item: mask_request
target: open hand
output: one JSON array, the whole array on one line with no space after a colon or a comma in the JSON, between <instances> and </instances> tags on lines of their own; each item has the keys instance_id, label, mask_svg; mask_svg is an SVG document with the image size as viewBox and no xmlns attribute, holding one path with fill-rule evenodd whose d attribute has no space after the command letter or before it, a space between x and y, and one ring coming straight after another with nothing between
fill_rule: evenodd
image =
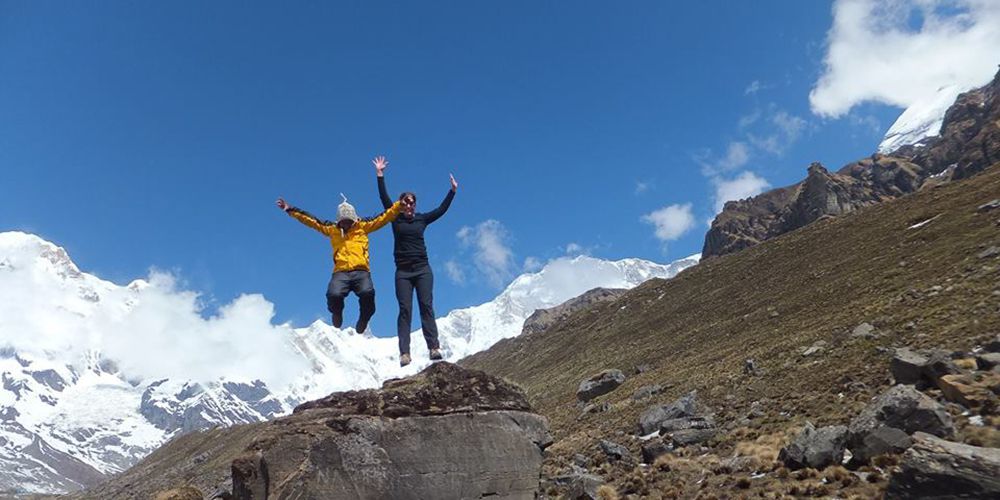
<instances>
[{"instance_id":1,"label":"open hand","mask_svg":"<svg viewBox=\"0 0 1000 500\"><path fill-rule=\"evenodd\" d=\"M384 175L384 171L387 167L389 165L384 156L378 156L371 161L375 167L376 171L378 177L382 177Z\"/></svg>"},{"instance_id":2,"label":"open hand","mask_svg":"<svg viewBox=\"0 0 1000 500\"><path fill-rule=\"evenodd\" d=\"M286 201L279 197L276 203L279 208L286 212L291 208L291 206L285 202Z\"/></svg>"},{"instance_id":3,"label":"open hand","mask_svg":"<svg viewBox=\"0 0 1000 500\"><path fill-rule=\"evenodd\" d=\"M456 180L452 174L448 174L450 175L451 188L451 191L456 192L458 187L458 184Z\"/></svg>"}]
</instances>

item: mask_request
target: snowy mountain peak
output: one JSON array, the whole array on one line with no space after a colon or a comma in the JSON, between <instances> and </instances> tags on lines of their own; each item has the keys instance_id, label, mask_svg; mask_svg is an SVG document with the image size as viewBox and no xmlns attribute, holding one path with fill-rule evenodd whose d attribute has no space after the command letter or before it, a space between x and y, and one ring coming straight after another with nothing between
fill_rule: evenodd
<instances>
[{"instance_id":1,"label":"snowy mountain peak","mask_svg":"<svg viewBox=\"0 0 1000 500\"><path fill-rule=\"evenodd\" d=\"M379 386L386 379L415 373L430 363L420 331L413 332L413 364L399 368L397 338L382 338L333 327L320 320L302 328L273 324L274 306L260 295L240 296L210 318L203 315L196 293L176 289L171 278L156 276L121 286L80 271L64 249L29 233L0 232L0 469L0 492L57 492L77 489L130 466L169 438L192 430L265 420L287 412L299 403L337 391ZM594 288L631 288L651 278L669 278L698 262L697 255L666 265L635 259L608 261L587 256L555 258L537 272L521 275L491 302L449 312L437 322L445 358L453 361L487 348L499 340L520 334L525 319L538 309L557 305Z\"/></svg>"}]
</instances>

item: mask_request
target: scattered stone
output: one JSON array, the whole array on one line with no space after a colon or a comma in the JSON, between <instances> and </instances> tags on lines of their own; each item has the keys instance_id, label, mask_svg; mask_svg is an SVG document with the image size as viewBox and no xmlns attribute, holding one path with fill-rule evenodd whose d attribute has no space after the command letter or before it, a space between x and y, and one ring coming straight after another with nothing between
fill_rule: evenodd
<instances>
[{"instance_id":1,"label":"scattered stone","mask_svg":"<svg viewBox=\"0 0 1000 500\"><path fill-rule=\"evenodd\" d=\"M694 417L688 417L673 419L669 419L661 423L660 430L660 434L668 434L676 431L688 429L709 429L717 427L712 416L696 416Z\"/></svg>"},{"instance_id":2,"label":"scattered stone","mask_svg":"<svg viewBox=\"0 0 1000 500\"><path fill-rule=\"evenodd\" d=\"M1000 449L980 447L951 442L918 432L914 436L914 444L903 456L899 471L890 477L885 498L1000 498Z\"/></svg>"},{"instance_id":3,"label":"scattered stone","mask_svg":"<svg viewBox=\"0 0 1000 500\"><path fill-rule=\"evenodd\" d=\"M621 445L608 440L602 440L598 443L600 448L610 461L624 461L628 462L632 460L631 454L627 448Z\"/></svg>"},{"instance_id":4,"label":"scattered stone","mask_svg":"<svg viewBox=\"0 0 1000 500\"><path fill-rule=\"evenodd\" d=\"M633 372L636 375L638 375L646 372L651 370L652 369L651 365L647 364L639 364L634 367Z\"/></svg>"},{"instance_id":5,"label":"scattered stone","mask_svg":"<svg viewBox=\"0 0 1000 500\"><path fill-rule=\"evenodd\" d=\"M1000 352L1000 333L992 339L983 346L984 350L988 352Z\"/></svg>"},{"instance_id":6,"label":"scattered stone","mask_svg":"<svg viewBox=\"0 0 1000 500\"><path fill-rule=\"evenodd\" d=\"M578 453L573 455L572 459L572 463L578 467L585 468L589 465L589 460L587 456L582 454Z\"/></svg>"},{"instance_id":7,"label":"scattered stone","mask_svg":"<svg viewBox=\"0 0 1000 500\"><path fill-rule=\"evenodd\" d=\"M938 382L938 386L947 400L961 404L968 408L979 408L997 399L996 393L1000 393L1000 374L989 372L974 374L955 374L942 376Z\"/></svg>"},{"instance_id":8,"label":"scattered stone","mask_svg":"<svg viewBox=\"0 0 1000 500\"><path fill-rule=\"evenodd\" d=\"M601 372L580 383L577 393L577 397L579 401L585 402L601 395L609 393L621 385L625 380L625 375L620 370L614 369L610 369Z\"/></svg>"},{"instance_id":9,"label":"scattered stone","mask_svg":"<svg viewBox=\"0 0 1000 500\"><path fill-rule=\"evenodd\" d=\"M929 361L927 357L907 347L896 350L890 364L890 371L897 384L905 384L916 385L922 382L924 370Z\"/></svg>"},{"instance_id":10,"label":"scattered stone","mask_svg":"<svg viewBox=\"0 0 1000 500\"><path fill-rule=\"evenodd\" d=\"M901 453L907 449L912 445L912 439L902 430L892 427L880 427L863 436L860 442L853 444L851 451L853 455L852 459L859 463L863 463L876 456L889 453L896 454Z\"/></svg>"},{"instance_id":11,"label":"scattered stone","mask_svg":"<svg viewBox=\"0 0 1000 500\"><path fill-rule=\"evenodd\" d=\"M751 376L757 376L763 373L762 372L753 358L749 358L744 361L743 371L744 375Z\"/></svg>"},{"instance_id":12,"label":"scattered stone","mask_svg":"<svg viewBox=\"0 0 1000 500\"><path fill-rule=\"evenodd\" d=\"M883 427L890 427L908 434L920 431L944 437L954 434L954 426L951 417L943 406L910 385L896 385L877 397L852 420L848 428L848 446L851 450L857 463L865 463L873 457L866 452L869 448L866 441L876 445L880 441L899 443L893 437L898 435L889 431L882 431L872 438L868 436Z\"/></svg>"},{"instance_id":13,"label":"scattered stone","mask_svg":"<svg viewBox=\"0 0 1000 500\"><path fill-rule=\"evenodd\" d=\"M598 476L587 474L576 474L570 477L568 483L569 487L564 498L576 500L599 500L598 490L604 483L603 479Z\"/></svg>"},{"instance_id":14,"label":"scattered stone","mask_svg":"<svg viewBox=\"0 0 1000 500\"><path fill-rule=\"evenodd\" d=\"M928 356L928 361L924 368L924 375L927 380L936 384L937 380L941 377L948 374L957 374L962 372L955 364L948 351L940 350L931 350Z\"/></svg>"},{"instance_id":15,"label":"scattered stone","mask_svg":"<svg viewBox=\"0 0 1000 500\"><path fill-rule=\"evenodd\" d=\"M718 431L716 428L707 428L703 429L689 428L672 432L667 435L671 440L675 447L682 447L707 441L716 435Z\"/></svg>"},{"instance_id":16,"label":"scattered stone","mask_svg":"<svg viewBox=\"0 0 1000 500\"><path fill-rule=\"evenodd\" d=\"M865 322L860 324L854 328L851 334L852 337L856 338L873 339L879 336L877 332L875 327L869 323Z\"/></svg>"},{"instance_id":17,"label":"scattered stone","mask_svg":"<svg viewBox=\"0 0 1000 500\"><path fill-rule=\"evenodd\" d=\"M691 391L690 393L667 405L654 406L649 408L640 415L639 422L639 435L646 435L658 431L662 422L670 419L695 416L698 412L697 391Z\"/></svg>"},{"instance_id":18,"label":"scattered stone","mask_svg":"<svg viewBox=\"0 0 1000 500\"><path fill-rule=\"evenodd\" d=\"M1000 365L1000 353L994 352L987 352L976 355L976 360L978 369L983 370L989 370L996 366Z\"/></svg>"},{"instance_id":19,"label":"scattered stone","mask_svg":"<svg viewBox=\"0 0 1000 500\"><path fill-rule=\"evenodd\" d=\"M760 418L766 415L761 402L759 401L753 401L750 406L747 416L748 419L753 419Z\"/></svg>"},{"instance_id":20,"label":"scattered stone","mask_svg":"<svg viewBox=\"0 0 1000 500\"><path fill-rule=\"evenodd\" d=\"M977 208L977 213L983 213L1000 208L1000 199L995 199L985 204L981 205Z\"/></svg>"},{"instance_id":21,"label":"scattered stone","mask_svg":"<svg viewBox=\"0 0 1000 500\"><path fill-rule=\"evenodd\" d=\"M951 436L954 431L952 419L944 407L933 399L909 385L895 385L876 398L860 412L850 425L851 435L865 434L881 426L895 427L909 434L916 432L924 432L943 437Z\"/></svg>"},{"instance_id":22,"label":"scattered stone","mask_svg":"<svg viewBox=\"0 0 1000 500\"><path fill-rule=\"evenodd\" d=\"M778 458L787 468L795 470L809 467L817 469L822 469L830 465L839 465L843 460L847 435L847 426L829 426L817 429L812 424L807 422L804 429L794 438L790 444L780 450Z\"/></svg>"},{"instance_id":23,"label":"scattered stone","mask_svg":"<svg viewBox=\"0 0 1000 500\"><path fill-rule=\"evenodd\" d=\"M977 257L981 259L991 258L1000 255L1000 247L994 246L990 246L978 254L977 253Z\"/></svg>"},{"instance_id":24,"label":"scattered stone","mask_svg":"<svg viewBox=\"0 0 1000 500\"><path fill-rule=\"evenodd\" d=\"M672 448L662 441L656 440L641 447L642 462L648 464L654 463L657 458L672 451Z\"/></svg>"},{"instance_id":25,"label":"scattered stone","mask_svg":"<svg viewBox=\"0 0 1000 500\"><path fill-rule=\"evenodd\" d=\"M600 413L605 412L609 410L611 406L609 402L603 402L599 404L595 403L587 403L582 409L580 414L577 418L578 420L589 414L596 413Z\"/></svg>"},{"instance_id":26,"label":"scattered stone","mask_svg":"<svg viewBox=\"0 0 1000 500\"><path fill-rule=\"evenodd\" d=\"M660 384L654 384L641 387L635 391L631 397L633 400L637 401L651 397L662 392L663 388Z\"/></svg>"},{"instance_id":27,"label":"scattered stone","mask_svg":"<svg viewBox=\"0 0 1000 500\"><path fill-rule=\"evenodd\" d=\"M827 346L827 342L822 340L818 340L809 347L805 349L802 353L802 357L807 357L823 352Z\"/></svg>"}]
</instances>

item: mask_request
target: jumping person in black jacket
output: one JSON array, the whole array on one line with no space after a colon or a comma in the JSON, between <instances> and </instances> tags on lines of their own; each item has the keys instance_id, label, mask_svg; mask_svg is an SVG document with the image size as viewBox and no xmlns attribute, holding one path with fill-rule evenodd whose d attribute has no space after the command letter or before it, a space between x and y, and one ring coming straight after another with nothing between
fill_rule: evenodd
<instances>
[{"instance_id":1,"label":"jumping person in black jacket","mask_svg":"<svg viewBox=\"0 0 1000 500\"><path fill-rule=\"evenodd\" d=\"M450 176L451 188L440 206L428 213L415 213L416 195L411 192L404 192L398 197L403 206L400 214L392 224L394 239L394 257L396 265L395 288L399 309L397 324L401 367L411 363L410 348L410 332L412 308L412 296L415 288L420 312L422 331L432 360L442 359L433 307L433 274L429 264L424 238L424 230L447 211L457 190L458 184L454 177ZM388 164L384 157L380 156L372 160L376 170L379 194L382 204L387 208L394 205L385 187L384 171Z\"/></svg>"}]
</instances>

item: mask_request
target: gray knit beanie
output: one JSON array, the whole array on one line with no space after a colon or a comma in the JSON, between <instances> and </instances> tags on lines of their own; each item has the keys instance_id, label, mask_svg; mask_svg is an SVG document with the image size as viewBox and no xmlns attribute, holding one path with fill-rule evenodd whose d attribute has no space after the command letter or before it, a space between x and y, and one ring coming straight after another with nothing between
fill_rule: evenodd
<instances>
[{"instance_id":1,"label":"gray knit beanie","mask_svg":"<svg viewBox=\"0 0 1000 500\"><path fill-rule=\"evenodd\" d=\"M338 205L337 216L337 222L347 219L357 222L359 218L353 205L348 202L346 197L341 193L343 199L342 203Z\"/></svg>"}]
</instances>

